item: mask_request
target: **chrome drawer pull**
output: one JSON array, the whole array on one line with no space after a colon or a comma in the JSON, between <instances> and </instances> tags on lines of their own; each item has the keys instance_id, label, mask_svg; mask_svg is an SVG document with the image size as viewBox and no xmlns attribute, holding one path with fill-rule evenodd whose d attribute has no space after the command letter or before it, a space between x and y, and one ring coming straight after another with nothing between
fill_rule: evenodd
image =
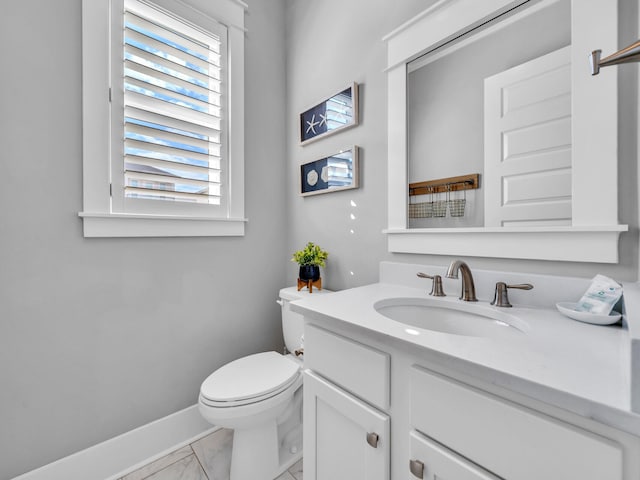
<instances>
[{"instance_id":1,"label":"chrome drawer pull","mask_svg":"<svg viewBox=\"0 0 640 480\"><path fill-rule=\"evenodd\" d=\"M366 439L368 444L373 448L377 448L379 439L379 437L377 433L371 432L372 433L367 433Z\"/></svg>"},{"instance_id":2,"label":"chrome drawer pull","mask_svg":"<svg viewBox=\"0 0 640 480\"><path fill-rule=\"evenodd\" d=\"M410 470L411 473L416 477L422 479L424 474L424 463L418 460L410 460L409 464Z\"/></svg>"}]
</instances>

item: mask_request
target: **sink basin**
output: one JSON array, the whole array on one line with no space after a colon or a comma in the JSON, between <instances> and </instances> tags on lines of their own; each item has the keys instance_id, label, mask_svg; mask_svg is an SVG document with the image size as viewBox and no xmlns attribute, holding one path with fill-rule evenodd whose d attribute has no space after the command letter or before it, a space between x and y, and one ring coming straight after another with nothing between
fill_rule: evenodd
<instances>
[{"instance_id":1,"label":"sink basin","mask_svg":"<svg viewBox=\"0 0 640 480\"><path fill-rule=\"evenodd\" d=\"M499 311L495 308L475 303L451 302L443 299L423 298L392 298L379 301L374 304L375 310L383 316L412 328L406 329L407 333L418 335L419 331L414 329L428 330L456 335L493 338L525 334L528 329L528 324L516 316L506 312Z\"/></svg>"}]
</instances>

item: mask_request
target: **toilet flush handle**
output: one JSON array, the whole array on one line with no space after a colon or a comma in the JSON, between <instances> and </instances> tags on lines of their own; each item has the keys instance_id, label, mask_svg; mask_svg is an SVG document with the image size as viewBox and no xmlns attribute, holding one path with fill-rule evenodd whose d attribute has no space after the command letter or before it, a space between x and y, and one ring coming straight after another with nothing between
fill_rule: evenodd
<instances>
[{"instance_id":1,"label":"toilet flush handle","mask_svg":"<svg viewBox=\"0 0 640 480\"><path fill-rule=\"evenodd\" d=\"M305 355L304 354L304 333L303 333L300 338L299 348L294 351L295 356L298 357Z\"/></svg>"},{"instance_id":2,"label":"toilet flush handle","mask_svg":"<svg viewBox=\"0 0 640 480\"><path fill-rule=\"evenodd\" d=\"M285 305L284 304L284 303L281 299L277 299L279 300L276 300L276 303L281 306Z\"/></svg>"}]
</instances>

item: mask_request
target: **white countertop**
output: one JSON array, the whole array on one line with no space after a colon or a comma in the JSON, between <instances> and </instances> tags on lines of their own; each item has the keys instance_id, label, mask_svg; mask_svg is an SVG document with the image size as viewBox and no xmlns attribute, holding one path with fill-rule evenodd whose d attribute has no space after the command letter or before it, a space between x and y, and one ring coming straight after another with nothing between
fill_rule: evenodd
<instances>
[{"instance_id":1,"label":"white countertop","mask_svg":"<svg viewBox=\"0 0 640 480\"><path fill-rule=\"evenodd\" d=\"M620 325L608 326L591 325L572 320L562 315L554 308L540 306L504 308L494 307L482 300L468 307L482 310L493 309L503 314L516 316L530 327L525 334L496 339L455 335L420 329L418 335L407 333L407 326L383 316L374 309L374 303L391 298L430 298L443 303L462 302L455 295L439 298L429 296L424 289L392 283L378 283L315 297L311 296L291 304L293 310L317 321L331 319L365 329L377 335L402 341L445 356L450 366L479 379L640 436L640 415L631 412L630 338L628 329Z\"/></svg>"}]
</instances>

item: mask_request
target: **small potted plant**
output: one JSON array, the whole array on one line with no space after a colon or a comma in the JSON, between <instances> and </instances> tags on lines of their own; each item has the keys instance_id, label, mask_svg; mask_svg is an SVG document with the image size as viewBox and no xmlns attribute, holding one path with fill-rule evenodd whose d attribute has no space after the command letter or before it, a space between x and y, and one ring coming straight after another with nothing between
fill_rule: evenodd
<instances>
[{"instance_id":1,"label":"small potted plant","mask_svg":"<svg viewBox=\"0 0 640 480\"><path fill-rule=\"evenodd\" d=\"M308 242L304 249L295 252L291 260L296 262L300 265L299 272L299 280L316 282L320 277L320 267L325 267L325 262L328 256L328 252L324 251L317 245L311 242Z\"/></svg>"}]
</instances>

